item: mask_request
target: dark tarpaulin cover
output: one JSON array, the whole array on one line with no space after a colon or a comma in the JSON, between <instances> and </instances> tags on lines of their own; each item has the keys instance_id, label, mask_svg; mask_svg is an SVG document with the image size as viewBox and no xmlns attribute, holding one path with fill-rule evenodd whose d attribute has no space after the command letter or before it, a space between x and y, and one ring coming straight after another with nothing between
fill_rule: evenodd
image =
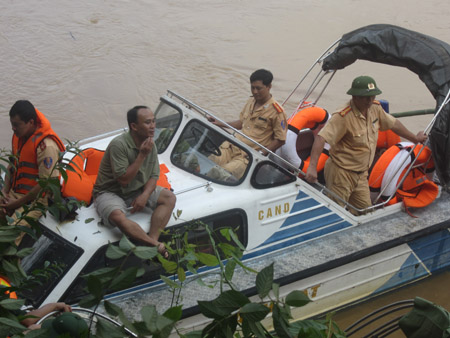
<instances>
[{"instance_id":1,"label":"dark tarpaulin cover","mask_svg":"<svg viewBox=\"0 0 450 338\"><path fill-rule=\"evenodd\" d=\"M444 100L450 88L450 45L432 37L396 26L383 24L376 24L363 27L343 35L339 44L331 55L325 58L322 66L323 70L335 70L342 69L359 59L392 65L404 67L417 74L431 92L436 101L436 111ZM437 173L442 185L448 190L450 182L450 104L447 104L436 119L429 136Z\"/></svg>"}]
</instances>

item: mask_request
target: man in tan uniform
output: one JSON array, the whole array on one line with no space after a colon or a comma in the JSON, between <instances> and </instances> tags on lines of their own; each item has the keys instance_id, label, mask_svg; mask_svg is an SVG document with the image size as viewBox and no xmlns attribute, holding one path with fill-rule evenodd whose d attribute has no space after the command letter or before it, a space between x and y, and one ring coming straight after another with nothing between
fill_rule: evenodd
<instances>
[{"instance_id":1,"label":"man in tan uniform","mask_svg":"<svg viewBox=\"0 0 450 338\"><path fill-rule=\"evenodd\" d=\"M287 127L286 115L282 107L272 96L270 92L272 85L273 76L270 71L263 69L259 69L250 76L251 89L252 97L248 100L240 114L239 119L228 123L228 124L236 129L241 130L247 136L273 152L285 143ZM247 154L229 142L225 142L220 146L221 156L210 156L216 163L231 173L237 178L242 177L248 164ZM267 152L244 137L237 135L238 139L266 155ZM227 126L214 119L210 118L211 122L222 127Z\"/></svg>"},{"instance_id":2,"label":"man in tan uniform","mask_svg":"<svg viewBox=\"0 0 450 338\"><path fill-rule=\"evenodd\" d=\"M325 178L327 188L358 209L363 209L371 206L370 193L368 183L368 170L374 158L378 134L378 130L384 131L390 129L400 136L414 143L424 142L428 137L421 131L414 136L401 122L385 112L378 101L375 101L375 96L381 94L381 90L377 86L374 79L368 76L361 76L354 79L351 88L346 92L353 97L343 108L334 113L329 121L319 133L312 147L311 160L305 177L308 182L313 183L317 181L317 161L325 143L330 144L330 157L325 164ZM346 205L342 201L336 200L340 205ZM352 213L359 214L355 210L351 209Z\"/></svg>"}]
</instances>

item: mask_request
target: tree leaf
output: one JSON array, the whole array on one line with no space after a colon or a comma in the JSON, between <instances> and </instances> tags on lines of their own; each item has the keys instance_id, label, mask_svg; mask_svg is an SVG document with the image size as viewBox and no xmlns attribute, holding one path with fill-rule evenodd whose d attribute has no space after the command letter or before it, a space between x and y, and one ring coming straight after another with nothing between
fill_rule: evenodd
<instances>
[{"instance_id":1,"label":"tree leaf","mask_svg":"<svg viewBox=\"0 0 450 338\"><path fill-rule=\"evenodd\" d=\"M301 320L291 324L289 330L293 336L298 336L300 332L304 332L304 334L309 333L314 337L319 333L319 335L321 331L325 332L327 330L327 326L323 324L318 321L312 320Z\"/></svg>"},{"instance_id":2,"label":"tree leaf","mask_svg":"<svg viewBox=\"0 0 450 338\"><path fill-rule=\"evenodd\" d=\"M109 301L105 300L104 303L105 310L106 310L108 314L113 316L115 317L119 316L122 312L122 309L118 306L114 304Z\"/></svg>"},{"instance_id":3,"label":"tree leaf","mask_svg":"<svg viewBox=\"0 0 450 338\"><path fill-rule=\"evenodd\" d=\"M235 268L237 264L235 260L233 259L231 259L227 261L225 268L225 278L230 281L231 281L234 274Z\"/></svg>"},{"instance_id":4,"label":"tree leaf","mask_svg":"<svg viewBox=\"0 0 450 338\"><path fill-rule=\"evenodd\" d=\"M273 293L275 296L277 301L279 298L279 287L280 287L278 283L273 283L272 288Z\"/></svg>"},{"instance_id":5,"label":"tree leaf","mask_svg":"<svg viewBox=\"0 0 450 338\"><path fill-rule=\"evenodd\" d=\"M114 324L107 321L103 319L99 319L96 325L96 333L95 337L100 337L117 338L121 338L125 336L128 336L125 331L123 327L118 327Z\"/></svg>"},{"instance_id":6,"label":"tree leaf","mask_svg":"<svg viewBox=\"0 0 450 338\"><path fill-rule=\"evenodd\" d=\"M192 331L181 335L181 338L201 338L203 337L201 329L196 331Z\"/></svg>"},{"instance_id":7,"label":"tree leaf","mask_svg":"<svg viewBox=\"0 0 450 338\"><path fill-rule=\"evenodd\" d=\"M292 336L290 332L289 333L289 328L287 319L283 316L281 309L278 304L274 304L273 311L273 324L278 337L283 338L292 338Z\"/></svg>"},{"instance_id":8,"label":"tree leaf","mask_svg":"<svg viewBox=\"0 0 450 338\"><path fill-rule=\"evenodd\" d=\"M107 249L106 252L106 257L110 259L118 259L123 257L127 255L127 252L126 252L122 250L117 246L110 244L109 244Z\"/></svg>"},{"instance_id":9,"label":"tree leaf","mask_svg":"<svg viewBox=\"0 0 450 338\"><path fill-rule=\"evenodd\" d=\"M178 267L176 262L170 261L164 258L160 255L158 255L157 258L160 262L162 266L167 273L175 273Z\"/></svg>"},{"instance_id":10,"label":"tree leaf","mask_svg":"<svg viewBox=\"0 0 450 338\"><path fill-rule=\"evenodd\" d=\"M230 230L230 235L233 240L238 246L242 251L245 251L245 248L235 233L235 232Z\"/></svg>"},{"instance_id":11,"label":"tree leaf","mask_svg":"<svg viewBox=\"0 0 450 338\"><path fill-rule=\"evenodd\" d=\"M81 307L88 308L92 307L98 304L98 302L95 296L90 294L89 294L81 300L80 299L79 304Z\"/></svg>"},{"instance_id":12,"label":"tree leaf","mask_svg":"<svg viewBox=\"0 0 450 338\"><path fill-rule=\"evenodd\" d=\"M251 322L257 322L263 320L267 315L270 311L267 307L261 304L255 303L248 303L242 307L240 311L240 315L245 319Z\"/></svg>"},{"instance_id":13,"label":"tree leaf","mask_svg":"<svg viewBox=\"0 0 450 338\"><path fill-rule=\"evenodd\" d=\"M156 325L156 321L158 314L155 306L153 305L146 305L148 306L144 306L141 310L141 316L143 319L147 327L152 333L156 332L157 328Z\"/></svg>"},{"instance_id":14,"label":"tree leaf","mask_svg":"<svg viewBox=\"0 0 450 338\"><path fill-rule=\"evenodd\" d=\"M170 319L175 322L181 319L182 313L182 305L174 307L172 307L166 310L163 315L164 316Z\"/></svg>"},{"instance_id":15,"label":"tree leaf","mask_svg":"<svg viewBox=\"0 0 450 338\"><path fill-rule=\"evenodd\" d=\"M20 258L23 258L27 256L33 252L35 250L32 248L25 248L17 252L16 256Z\"/></svg>"},{"instance_id":16,"label":"tree leaf","mask_svg":"<svg viewBox=\"0 0 450 338\"><path fill-rule=\"evenodd\" d=\"M121 239L119 243L119 248L124 251L127 252L131 251L131 250L135 249L136 246L124 235Z\"/></svg>"},{"instance_id":17,"label":"tree leaf","mask_svg":"<svg viewBox=\"0 0 450 338\"><path fill-rule=\"evenodd\" d=\"M16 266L11 263L7 260L6 259L2 259L2 266L5 271L9 273L13 273L18 272L18 270Z\"/></svg>"},{"instance_id":18,"label":"tree leaf","mask_svg":"<svg viewBox=\"0 0 450 338\"><path fill-rule=\"evenodd\" d=\"M156 247L140 246L136 246L133 252L138 258L145 259L151 259L157 256L157 249Z\"/></svg>"},{"instance_id":19,"label":"tree leaf","mask_svg":"<svg viewBox=\"0 0 450 338\"><path fill-rule=\"evenodd\" d=\"M115 291L122 290L128 287L132 284L136 277L138 267L131 267L120 273L120 275L112 280L110 287L111 289Z\"/></svg>"},{"instance_id":20,"label":"tree leaf","mask_svg":"<svg viewBox=\"0 0 450 338\"><path fill-rule=\"evenodd\" d=\"M295 307L299 307L303 306L307 304L311 301L307 295L303 292L298 290L297 290L290 292L286 297L285 302L287 305Z\"/></svg>"},{"instance_id":21,"label":"tree leaf","mask_svg":"<svg viewBox=\"0 0 450 338\"><path fill-rule=\"evenodd\" d=\"M181 281L179 282L184 282L186 278L185 270L184 270L182 266L178 267L177 271L178 279Z\"/></svg>"},{"instance_id":22,"label":"tree leaf","mask_svg":"<svg viewBox=\"0 0 450 338\"><path fill-rule=\"evenodd\" d=\"M229 235L230 229L228 228L224 228L220 229L220 234L229 241L231 240L231 238L230 233Z\"/></svg>"},{"instance_id":23,"label":"tree leaf","mask_svg":"<svg viewBox=\"0 0 450 338\"><path fill-rule=\"evenodd\" d=\"M14 299L8 298L0 301L0 306L8 310L18 310L20 309L23 304L24 306L25 300L23 299Z\"/></svg>"},{"instance_id":24,"label":"tree leaf","mask_svg":"<svg viewBox=\"0 0 450 338\"><path fill-rule=\"evenodd\" d=\"M89 292L100 302L103 297L104 293L104 289L100 279L97 276L91 275L87 277L87 287Z\"/></svg>"},{"instance_id":25,"label":"tree leaf","mask_svg":"<svg viewBox=\"0 0 450 338\"><path fill-rule=\"evenodd\" d=\"M252 332L253 333L259 338L265 338L266 336L262 324L258 322L255 322L247 320L248 325Z\"/></svg>"},{"instance_id":26,"label":"tree leaf","mask_svg":"<svg viewBox=\"0 0 450 338\"><path fill-rule=\"evenodd\" d=\"M182 287L177 283L169 278L165 276L161 275L160 278L170 287L174 289L178 289Z\"/></svg>"},{"instance_id":27,"label":"tree leaf","mask_svg":"<svg viewBox=\"0 0 450 338\"><path fill-rule=\"evenodd\" d=\"M219 262L216 256L210 254L204 253L196 253L196 257L197 257L199 261L207 266L209 266L213 267L218 265L219 263Z\"/></svg>"},{"instance_id":28,"label":"tree leaf","mask_svg":"<svg viewBox=\"0 0 450 338\"><path fill-rule=\"evenodd\" d=\"M216 307L212 301L197 301L201 313L205 316L209 318L217 319L221 319L227 315L229 311L224 311L223 309L217 308Z\"/></svg>"},{"instance_id":29,"label":"tree leaf","mask_svg":"<svg viewBox=\"0 0 450 338\"><path fill-rule=\"evenodd\" d=\"M256 279L256 286L258 293L261 298L262 299L268 295L271 289L273 281L274 271L274 263L273 263L268 266L264 268L257 274Z\"/></svg>"}]
</instances>

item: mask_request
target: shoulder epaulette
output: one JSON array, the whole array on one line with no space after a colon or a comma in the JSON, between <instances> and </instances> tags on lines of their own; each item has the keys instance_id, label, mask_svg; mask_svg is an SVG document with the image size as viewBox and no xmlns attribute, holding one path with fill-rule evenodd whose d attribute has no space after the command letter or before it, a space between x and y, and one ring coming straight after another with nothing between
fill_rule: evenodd
<instances>
[{"instance_id":1,"label":"shoulder epaulette","mask_svg":"<svg viewBox=\"0 0 450 338\"><path fill-rule=\"evenodd\" d=\"M378 100L374 100L373 103L374 104L381 105L381 104Z\"/></svg>"},{"instance_id":2,"label":"shoulder epaulette","mask_svg":"<svg viewBox=\"0 0 450 338\"><path fill-rule=\"evenodd\" d=\"M348 106L342 110L339 114L343 117L352 110L351 107L352 106Z\"/></svg>"},{"instance_id":3,"label":"shoulder epaulette","mask_svg":"<svg viewBox=\"0 0 450 338\"><path fill-rule=\"evenodd\" d=\"M274 102L273 105L277 112L280 113L284 112L284 110L282 106L281 106L276 102Z\"/></svg>"}]
</instances>

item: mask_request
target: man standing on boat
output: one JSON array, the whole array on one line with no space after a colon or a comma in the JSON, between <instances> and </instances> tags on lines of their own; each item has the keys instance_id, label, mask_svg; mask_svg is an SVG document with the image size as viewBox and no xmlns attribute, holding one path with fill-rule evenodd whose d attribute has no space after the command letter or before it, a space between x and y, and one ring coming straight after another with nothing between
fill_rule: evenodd
<instances>
[{"instance_id":1,"label":"man standing on boat","mask_svg":"<svg viewBox=\"0 0 450 338\"><path fill-rule=\"evenodd\" d=\"M264 69L260 69L252 73L250 77L251 91L252 95L245 105L238 118L240 119L227 123L234 128L240 130L247 136L273 152L285 143L286 138L287 126L286 115L282 107L272 96L271 92L273 76L270 71ZM214 161L238 178L242 177L248 164L247 154L227 141L220 146L221 156L210 156ZM237 137L243 142L267 155L267 152L246 138L239 135ZM226 125L210 117L211 122L221 127L227 127Z\"/></svg>"},{"instance_id":2,"label":"man standing on boat","mask_svg":"<svg viewBox=\"0 0 450 338\"><path fill-rule=\"evenodd\" d=\"M154 114L147 106L136 106L128 111L127 116L129 131L117 136L111 141L106 150L101 162L97 179L93 189L94 204L99 215L105 224L118 227L126 236L145 244L157 247L158 252L167 258L168 254L163 244L158 241L160 233L166 226L171 216L176 200L175 194L168 190L156 185L159 175L159 165L156 146L153 139L156 125ZM151 218L150 229L148 234L142 229L140 225L126 217L127 209L132 213L141 211L145 206L149 206L153 211Z\"/></svg>"},{"instance_id":3,"label":"man standing on boat","mask_svg":"<svg viewBox=\"0 0 450 338\"><path fill-rule=\"evenodd\" d=\"M0 201L0 218L4 218L8 215L15 219L24 212L24 207L37 200L44 205L48 205L48 195L40 195L41 187L38 183L38 179L44 179L50 176L57 178L60 172L53 170L59 159L59 152L65 150L64 144L51 127L50 123L43 114L36 109L31 102L24 100L18 100L11 108L9 113L12 129L14 133L12 139L12 153L14 157L6 172L5 183L1 190ZM25 216L37 219L43 214L39 210L32 210ZM27 220L23 219L15 225L29 226ZM22 233L16 240L16 246L20 244L25 233Z\"/></svg>"},{"instance_id":4,"label":"man standing on boat","mask_svg":"<svg viewBox=\"0 0 450 338\"><path fill-rule=\"evenodd\" d=\"M311 183L317 182L317 162L325 143L330 145L330 156L325 165L325 179L327 188L339 196L343 201L335 199L341 205L345 205L344 201L349 203L358 209L364 209L371 206L370 192L368 182L368 170L374 158L376 149L378 130L384 131L390 129L400 136L414 143L422 143L428 138L422 131L415 135L408 130L401 122L385 112L378 101L375 101L375 96L382 93L374 79L368 76L361 76L354 79L351 87L346 93L353 96L343 109L338 110L319 133L313 145L310 164L306 174L306 180ZM350 209L353 213L357 214L356 210Z\"/></svg>"}]
</instances>

